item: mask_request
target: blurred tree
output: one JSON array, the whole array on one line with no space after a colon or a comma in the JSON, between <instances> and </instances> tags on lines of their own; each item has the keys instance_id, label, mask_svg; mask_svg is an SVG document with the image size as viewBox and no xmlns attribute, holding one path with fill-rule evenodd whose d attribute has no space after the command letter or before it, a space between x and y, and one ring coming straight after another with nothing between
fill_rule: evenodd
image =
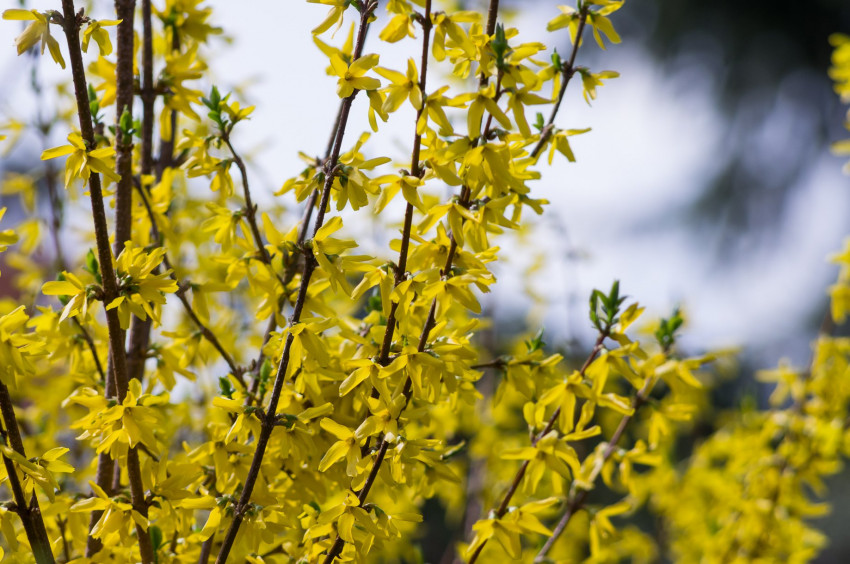
<instances>
[{"instance_id":1,"label":"blurred tree","mask_svg":"<svg viewBox=\"0 0 850 564\"><path fill-rule=\"evenodd\" d=\"M702 196L696 200L687 219L696 220L697 227L717 226L723 229L724 251L742 248L732 242L753 240L781 225L786 206L802 175L816 164L830 142L839 138L843 114L826 73L831 51L827 38L831 33L850 30L850 4L845 0L822 0L758 2L679 0L655 0L629 4L636 17L628 19L622 33L642 42L670 73L703 72L710 74L714 98L727 119L722 125L725 142L722 154L710 156L719 161L714 175L706 178Z\"/></svg>"}]
</instances>

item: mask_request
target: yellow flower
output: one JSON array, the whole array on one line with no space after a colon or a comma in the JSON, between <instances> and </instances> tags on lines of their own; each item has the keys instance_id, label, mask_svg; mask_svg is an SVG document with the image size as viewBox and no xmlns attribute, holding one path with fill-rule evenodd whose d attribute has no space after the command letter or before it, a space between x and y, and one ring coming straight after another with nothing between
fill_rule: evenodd
<instances>
[{"instance_id":1,"label":"yellow flower","mask_svg":"<svg viewBox=\"0 0 850 564\"><path fill-rule=\"evenodd\" d=\"M342 253L348 249L356 247L355 242L328 237L342 227L343 223L339 216L334 216L316 234L312 241L312 250L318 264L327 275L330 284L333 289L341 289L347 294L351 294L351 288L344 274L338 267L338 263L333 257Z\"/></svg>"},{"instance_id":2,"label":"yellow flower","mask_svg":"<svg viewBox=\"0 0 850 564\"><path fill-rule=\"evenodd\" d=\"M486 87L481 89L477 92L473 92L462 94L452 99L452 105L464 106L466 103L471 102L467 114L468 136L473 139L479 137L481 133L481 127L485 110L491 115L508 131L511 127L511 123L505 114L498 106L495 99L496 93L495 88L495 84L491 83Z\"/></svg>"},{"instance_id":3,"label":"yellow flower","mask_svg":"<svg viewBox=\"0 0 850 564\"><path fill-rule=\"evenodd\" d=\"M502 458L508 460L528 460L529 464L525 477L525 489L533 494L536 490L548 467L553 481L553 487L557 490L560 485L556 480L557 474L569 480L571 470L574 475L580 474L581 464L575 451L568 443L569 440L575 440L574 436L559 437L557 431L553 430L539 440L536 445L508 450L502 453ZM579 440L598 433L598 428L591 428L577 435Z\"/></svg>"},{"instance_id":4,"label":"yellow flower","mask_svg":"<svg viewBox=\"0 0 850 564\"><path fill-rule=\"evenodd\" d=\"M347 37L342 47L338 48L327 44L322 41L317 37L313 36L313 41L318 48L329 58L336 53L347 64L351 62L353 50L353 44L355 27L353 23L352 24ZM329 66L326 70L328 75L334 75L333 67Z\"/></svg>"},{"instance_id":5,"label":"yellow flower","mask_svg":"<svg viewBox=\"0 0 850 564\"><path fill-rule=\"evenodd\" d=\"M214 241L222 246L223 250L228 250L235 243L249 249L248 244L243 237L238 236L237 229L241 229L242 233L249 233L249 228L244 218L244 214L240 211L233 211L225 207L212 203L208 203L206 207L215 214L205 221L201 226L204 232L214 232Z\"/></svg>"},{"instance_id":6,"label":"yellow flower","mask_svg":"<svg viewBox=\"0 0 850 564\"><path fill-rule=\"evenodd\" d=\"M349 65L337 54L333 54L330 58L331 65L334 73L339 77L337 92L340 98L345 98L351 95L355 89L360 90L374 90L380 87L380 80L373 78L364 76L364 74L378 63L379 57L377 54L370 54L359 58Z\"/></svg>"},{"instance_id":7,"label":"yellow flower","mask_svg":"<svg viewBox=\"0 0 850 564\"><path fill-rule=\"evenodd\" d=\"M567 158L569 162L575 162L575 157L569 143L568 137L585 133L591 130L588 128L584 129L578 129L558 130L550 136L550 148L548 156L548 161L551 165L556 151L560 152Z\"/></svg>"},{"instance_id":8,"label":"yellow flower","mask_svg":"<svg viewBox=\"0 0 850 564\"><path fill-rule=\"evenodd\" d=\"M7 172L0 185L0 194L6 196L18 194L25 209L28 213L32 214L35 209L35 201L37 189L35 179L30 175L11 172ZM0 218L2 218L2 213L0 213Z\"/></svg>"},{"instance_id":9,"label":"yellow flower","mask_svg":"<svg viewBox=\"0 0 850 564\"><path fill-rule=\"evenodd\" d=\"M0 231L0 252L3 252L7 250L8 246L13 244L18 241L18 236L11 228L6 230ZM0 208L0 220L4 215L7 208L3 207L4 208Z\"/></svg>"},{"instance_id":10,"label":"yellow flower","mask_svg":"<svg viewBox=\"0 0 850 564\"><path fill-rule=\"evenodd\" d=\"M44 344L34 333L27 333L22 330L29 319L24 306L19 307L0 318L0 382L14 389L16 385L17 374L26 375L35 373L35 368L31 361L33 357L44 353Z\"/></svg>"},{"instance_id":11,"label":"yellow flower","mask_svg":"<svg viewBox=\"0 0 850 564\"><path fill-rule=\"evenodd\" d=\"M518 508L514 507L510 508L508 514L501 519L495 518L480 520L472 527L476 535L466 552L467 556L472 554L491 538L495 538L511 558L518 559L521 555L521 534L536 533L551 537L552 532L545 527L535 515L551 507L557 503L558 499L553 496L542 500L528 503Z\"/></svg>"},{"instance_id":12,"label":"yellow flower","mask_svg":"<svg viewBox=\"0 0 850 564\"><path fill-rule=\"evenodd\" d=\"M58 447L51 449L41 456L29 460L13 449L5 445L0 445L0 452L6 458L14 462L24 475L24 488L27 493L31 493L35 483L40 486L51 502L55 500L55 490L59 490L59 485L52 473L74 473L74 467L58 459L70 450L64 447Z\"/></svg>"},{"instance_id":13,"label":"yellow flower","mask_svg":"<svg viewBox=\"0 0 850 564\"><path fill-rule=\"evenodd\" d=\"M397 42L407 36L415 38L413 20L410 15L402 14L396 14L379 35L381 40L391 43Z\"/></svg>"},{"instance_id":14,"label":"yellow flower","mask_svg":"<svg viewBox=\"0 0 850 564\"><path fill-rule=\"evenodd\" d=\"M475 46L465 31L458 23L469 23L478 22L482 16L475 11L459 11L452 14L447 14L443 12L436 12L431 14L431 20L434 31L434 38L432 44L432 52L436 61L443 61L446 57L447 36L450 41L449 48L453 46L462 50L468 58L475 55Z\"/></svg>"},{"instance_id":15,"label":"yellow flower","mask_svg":"<svg viewBox=\"0 0 850 564\"><path fill-rule=\"evenodd\" d=\"M100 107L103 108L110 105L115 101L117 92L116 77L116 63L98 55L97 60L89 64L88 71L90 77L90 82L94 87L96 91L101 93L99 100ZM103 81L101 82L94 81L94 76Z\"/></svg>"},{"instance_id":16,"label":"yellow flower","mask_svg":"<svg viewBox=\"0 0 850 564\"><path fill-rule=\"evenodd\" d=\"M68 272L63 272L60 280L46 282L42 288L42 294L47 295L64 296L69 298L64 308L61 316L59 320L60 322L67 318L81 312L84 320L87 316L89 303L89 288L77 277L73 274Z\"/></svg>"},{"instance_id":17,"label":"yellow flower","mask_svg":"<svg viewBox=\"0 0 850 564\"><path fill-rule=\"evenodd\" d=\"M163 292L173 293L177 291L177 283L169 277L169 273L153 274L153 270L162 262L166 250L160 247L149 253L129 242L117 259L116 264L120 295L107 305L106 310L117 308L121 326L126 330L129 326L131 313L144 320L149 315L157 325L159 321L159 307L166 302Z\"/></svg>"},{"instance_id":18,"label":"yellow flower","mask_svg":"<svg viewBox=\"0 0 850 564\"><path fill-rule=\"evenodd\" d=\"M399 72L378 67L374 70L379 74L393 83L386 88L387 98L384 102L382 108L384 112L393 112L397 110L408 97L412 105L417 110L422 107L423 98L422 92L419 86L416 66L413 59L408 59L406 76Z\"/></svg>"},{"instance_id":19,"label":"yellow flower","mask_svg":"<svg viewBox=\"0 0 850 564\"><path fill-rule=\"evenodd\" d=\"M320 421L320 425L322 429L335 436L339 440L330 447L320 462L318 468L319 472L324 472L338 461L344 458L347 462L346 469L346 474L352 477L357 475L357 466L361 459L361 453L359 443L354 431L336 422L329 418L325 418Z\"/></svg>"},{"instance_id":20,"label":"yellow flower","mask_svg":"<svg viewBox=\"0 0 850 564\"><path fill-rule=\"evenodd\" d=\"M66 162L64 182L66 189L75 178L80 178L87 182L92 172L100 173L112 181L119 181L121 176L114 172L112 158L115 153L114 149L110 147L104 147L89 151L79 133L71 133L67 138L70 144L45 150L41 156L41 160L46 160L62 156L69 155Z\"/></svg>"},{"instance_id":21,"label":"yellow flower","mask_svg":"<svg viewBox=\"0 0 850 564\"><path fill-rule=\"evenodd\" d=\"M103 489L93 482L88 481L96 496L77 502L69 508L71 512L83 512L102 511L101 517L91 531L91 537L100 538L116 533L124 540L129 536L130 527L135 523L147 528L148 524L147 520L138 512L133 509L131 504L125 501L120 497L110 498Z\"/></svg>"},{"instance_id":22,"label":"yellow flower","mask_svg":"<svg viewBox=\"0 0 850 564\"><path fill-rule=\"evenodd\" d=\"M101 56L107 56L111 54L112 50L112 45L107 31L101 28L104 26L114 26L120 24L123 20L90 20L88 27L83 31L82 47L82 51L87 52L89 41L93 38L98 45Z\"/></svg>"},{"instance_id":23,"label":"yellow flower","mask_svg":"<svg viewBox=\"0 0 850 564\"><path fill-rule=\"evenodd\" d=\"M70 428L83 430L76 440L93 439L97 453L108 452L115 459L125 456L129 448L134 447L141 443L150 449L156 450L158 442L153 432L163 425L156 406L169 403L168 393L157 395L143 393L139 380L133 379L129 382L127 393L123 401L119 404L99 394L92 388L80 388L65 401L70 404L77 404L89 409L89 413L72 424Z\"/></svg>"},{"instance_id":24,"label":"yellow flower","mask_svg":"<svg viewBox=\"0 0 850 564\"><path fill-rule=\"evenodd\" d=\"M3 11L3 19L14 20L33 20L25 29L23 33L15 39L18 55L23 54L41 40L41 53L43 56L45 45L49 48L52 58L64 69L65 63L60 51L58 41L50 35L48 16L49 12L41 13L35 10L11 9Z\"/></svg>"},{"instance_id":25,"label":"yellow flower","mask_svg":"<svg viewBox=\"0 0 850 564\"><path fill-rule=\"evenodd\" d=\"M345 9L350 5L350 0L308 0L309 3L317 3L331 6L331 9L322 23L311 31L315 35L321 34L329 29L335 24L337 24L337 29L342 26Z\"/></svg>"}]
</instances>

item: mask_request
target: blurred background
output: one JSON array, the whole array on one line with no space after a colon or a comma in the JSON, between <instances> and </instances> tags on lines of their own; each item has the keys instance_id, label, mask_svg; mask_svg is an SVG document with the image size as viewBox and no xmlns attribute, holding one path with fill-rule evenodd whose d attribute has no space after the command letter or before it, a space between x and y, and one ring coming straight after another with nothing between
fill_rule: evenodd
<instances>
[{"instance_id":1,"label":"blurred background","mask_svg":"<svg viewBox=\"0 0 850 564\"><path fill-rule=\"evenodd\" d=\"M592 132L571 139L577 163L556 162L533 188L552 204L530 233L499 238L498 245L526 249L496 267L500 282L484 303L496 320L488 337L495 351L518 330L532 332L544 326L549 345L580 357L592 338L585 305L592 288L607 288L616 277L626 293L648 306L651 317L666 316L678 304L688 316L682 344L692 352L738 347L740 377L716 391L718 405L736 405L743 396L764 397L750 377L756 369L773 367L782 357L804 366L827 307L826 289L838 273L826 258L839 250L850 231L850 177L841 175L842 160L829 154L829 144L849 135L842 126L846 116L827 75L830 33L850 33L850 3L845 0L782 0L747 2L732 0L630 0L613 18L623 41L604 52L589 40L577 61L595 70L617 70L622 76L605 84L590 108L573 86L556 123L565 128L592 127ZM215 12L213 21L230 35L215 44L212 66L219 83L258 108L240 132L240 143L250 151L258 201L268 201L284 180L301 172L297 152L321 153L334 115L321 110L335 107L335 80L325 75L326 59L312 43L308 30L322 20L328 7L304 2L209 0ZM28 92L34 71L46 87L66 78L48 58L16 57L8 21L0 35L0 122L14 115L33 115L39 104ZM522 30L521 41L542 41L564 53L569 47L564 34L546 34L545 23L558 13L555 1L501 0L506 21ZM850 516L848 476L843 474L830 484L834 513L824 525L832 542L820 562L850 562L850 542L842 525ZM17 148L0 159L2 177L34 167L43 148L64 142L59 132L53 140L26 132ZM371 150L404 159L411 121L402 115L388 123ZM393 60L382 59L382 65L398 68L417 46L402 41ZM366 130L365 99L358 99L357 120L348 131ZM25 214L16 197L3 197L1 204L10 207L9 216ZM93 4L94 14L108 16L111 1ZM21 5L15 0L0 0L0 10ZM482 9L481 2L466 0L466 9ZM41 103L50 104L49 87ZM334 40L343 41L347 26Z\"/></svg>"}]
</instances>

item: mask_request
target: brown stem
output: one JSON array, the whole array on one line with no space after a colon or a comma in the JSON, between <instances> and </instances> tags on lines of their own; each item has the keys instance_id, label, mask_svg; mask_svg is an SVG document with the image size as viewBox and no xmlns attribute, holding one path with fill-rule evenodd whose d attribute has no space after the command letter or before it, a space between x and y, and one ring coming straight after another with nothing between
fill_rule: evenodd
<instances>
[{"instance_id":1,"label":"brown stem","mask_svg":"<svg viewBox=\"0 0 850 564\"><path fill-rule=\"evenodd\" d=\"M649 377L632 401L632 414L622 416L618 426L604 450L601 458L596 461L588 481L593 484L607 461L613 454L628 425L634 417L634 413L645 403L655 382L655 377ZM567 526L572 516L582 508L589 494L589 489L574 490L571 492L566 511L555 528L552 535L547 541L534 559L535 563L543 562L554 544Z\"/></svg>"},{"instance_id":2,"label":"brown stem","mask_svg":"<svg viewBox=\"0 0 850 564\"><path fill-rule=\"evenodd\" d=\"M212 330L204 324L195 311L185 295L186 289L180 282L166 252L163 256L163 263L170 272L170 277L177 283L179 288L176 294L187 314L202 334L219 353L231 371L237 378L241 377L241 371L232 357L223 346ZM139 194L149 218L154 239L159 241L160 237L155 215L143 187L137 186ZM131 343L134 342L131 327ZM133 317L134 321L138 318Z\"/></svg>"},{"instance_id":3,"label":"brown stem","mask_svg":"<svg viewBox=\"0 0 850 564\"><path fill-rule=\"evenodd\" d=\"M412 228L413 206L409 201L406 206L398 264L395 272L394 287L405 281L410 238ZM422 51L420 65L419 89L424 94L426 87L431 27L431 0L425 0L424 17L420 20L423 30ZM364 503L374 483L389 446L389 442L384 438L378 448L378 452L366 481L357 495L361 505ZM393 302L388 317L378 363L384 366L389 364L389 355L395 327L398 302ZM424 104L417 111L414 123L414 139L411 158L411 176L420 177L421 171L419 162L421 147L421 136L416 126L425 108ZM419 342L419 351L423 351L433 324L433 319L437 302L433 302ZM344 547L345 541L338 535L323 562L330 564L338 557ZM405 384L403 393L408 400L410 395L410 379Z\"/></svg>"},{"instance_id":4,"label":"brown stem","mask_svg":"<svg viewBox=\"0 0 850 564\"><path fill-rule=\"evenodd\" d=\"M15 464L10 459L4 456L3 458L16 506L16 510L22 522L34 556L38 564L55 562L50 545L50 540L47 534L35 490L28 504ZM11 448L26 459L25 451L10 395L7 386L0 381L0 409L5 429L5 438Z\"/></svg>"},{"instance_id":5,"label":"brown stem","mask_svg":"<svg viewBox=\"0 0 850 564\"><path fill-rule=\"evenodd\" d=\"M276 314L272 314L269 319L264 334L262 344L260 348L260 352L254 364L251 386L245 398L245 406L251 406L255 400L258 404L262 404L262 397L257 397L260 383L260 372L264 363L266 358L263 349L270 339L272 334L277 327L277 323ZM282 303L278 310L282 312ZM284 278L285 282L288 279Z\"/></svg>"},{"instance_id":6,"label":"brown stem","mask_svg":"<svg viewBox=\"0 0 850 564\"><path fill-rule=\"evenodd\" d=\"M498 14L499 0L490 0L488 10L487 22L485 31L487 36L493 36L495 32ZM479 88L485 87L489 81L489 77L485 74L484 69L480 69L482 74L479 78Z\"/></svg>"},{"instance_id":7,"label":"brown stem","mask_svg":"<svg viewBox=\"0 0 850 564\"><path fill-rule=\"evenodd\" d=\"M132 212L132 162L133 144L131 135L124 136L120 128L120 119L123 112L127 111L132 115L134 92L133 76L134 54L133 49L135 0L115 0L116 17L122 21L117 27L116 70L116 88L115 145L116 157L115 168L120 177L116 190L114 256L118 256L124 248L125 242L131 238ZM96 483L107 492L112 490L113 477L116 473L115 463L107 453L102 453L98 458L98 466L96 472ZM89 557L102 549L101 540L88 536L86 553ZM102 511L94 511L90 516L90 532L102 515ZM108 363L108 370L114 370L114 361L111 351ZM115 387L107 384L107 395L111 396L115 394ZM123 346L125 339L125 331L121 330L120 340Z\"/></svg>"},{"instance_id":8,"label":"brown stem","mask_svg":"<svg viewBox=\"0 0 850 564\"><path fill-rule=\"evenodd\" d=\"M62 271L67 269L65 267L66 263L61 242L62 210L63 204L57 189L56 176L56 171L51 160L45 161L45 182L47 187L50 204L51 221L50 222L50 231L56 255L57 270Z\"/></svg>"},{"instance_id":9,"label":"brown stem","mask_svg":"<svg viewBox=\"0 0 850 564\"><path fill-rule=\"evenodd\" d=\"M495 512L495 516L498 520L506 513L512 498L517 491L531 462L526 460L521 466L515 475L509 488ZM604 341L608 335L608 330L604 330L598 336L595 345L586 359L579 372L583 376L590 365L602 350ZM531 442L532 447L536 446L541 439L552 430L561 412L560 406L552 414L543 430L534 437ZM471 556L468 562L471 564L477 560L487 543L486 539L476 550Z\"/></svg>"},{"instance_id":10,"label":"brown stem","mask_svg":"<svg viewBox=\"0 0 850 564\"><path fill-rule=\"evenodd\" d=\"M217 564L225 564L249 505L253 488L259 476L260 469L268 442L275 425L277 408L288 367L293 336L288 334L277 371L269 404L262 419L261 431L257 440L255 453L239 500L233 509L233 520L224 538L216 560ZM335 164L338 160L351 106L357 91L356 89L351 95L344 99L339 121L338 130L328 165L328 169L318 212L312 233L314 237L322 226L334 178ZM291 326L299 322L304 306L311 277L316 265L313 255L305 257L304 265L298 295L290 321ZM377 0L370 0L361 11L359 28L354 50L353 59L359 58L365 41L366 32L369 26L369 19L377 6Z\"/></svg>"},{"instance_id":11,"label":"brown stem","mask_svg":"<svg viewBox=\"0 0 850 564\"><path fill-rule=\"evenodd\" d=\"M330 137L329 137L325 152L325 159L326 161L332 151L335 140L338 133L340 120L341 118L344 101L345 100L341 101L334 122L332 126L332 132ZM314 190L314 194L318 193Z\"/></svg>"},{"instance_id":12,"label":"brown stem","mask_svg":"<svg viewBox=\"0 0 850 564\"><path fill-rule=\"evenodd\" d=\"M307 201L298 236L297 243L299 247L304 243L307 231L307 226L309 225L316 202L320 194L320 190L314 190ZM326 161L330 154L330 151L326 157Z\"/></svg>"},{"instance_id":13,"label":"brown stem","mask_svg":"<svg viewBox=\"0 0 850 564\"><path fill-rule=\"evenodd\" d=\"M554 125L554 121L558 112L568 85L576 71L575 66L575 62L585 26L589 8L589 4L584 4L580 13L576 37L569 60L562 68L562 81L556 101L546 125L542 131L541 136L531 153L532 158L537 157L551 136Z\"/></svg>"},{"instance_id":14,"label":"brown stem","mask_svg":"<svg viewBox=\"0 0 850 564\"><path fill-rule=\"evenodd\" d=\"M207 564L211 555L215 535L211 535L201 546L201 549L199 557L198 564Z\"/></svg>"},{"instance_id":15,"label":"brown stem","mask_svg":"<svg viewBox=\"0 0 850 564\"><path fill-rule=\"evenodd\" d=\"M141 167L141 175L149 175L153 167L153 150L154 104L156 96L154 91L153 74L153 38L151 4L151 0L142 0L142 18L143 30L142 53L142 75L141 98L143 110L142 122Z\"/></svg>"},{"instance_id":16,"label":"brown stem","mask_svg":"<svg viewBox=\"0 0 850 564\"><path fill-rule=\"evenodd\" d=\"M86 328L81 323L77 317L72 317L71 319L78 328L83 339L86 343L92 355L95 365L97 371L100 376L101 380L105 383L107 379L101 362L97 352L96 346L91 336Z\"/></svg>"},{"instance_id":17,"label":"brown stem","mask_svg":"<svg viewBox=\"0 0 850 564\"><path fill-rule=\"evenodd\" d=\"M143 109L140 172L142 177L153 173L153 144L154 106L156 95L153 79L153 38L151 5L150 0L142 0L143 41L142 48L142 80L141 97ZM144 372L144 366L150 341L150 335L152 327L152 319L148 318L143 320L134 316L131 321L128 351L128 374L131 379L141 380ZM167 146L164 142L161 146L169 153L160 155L160 166L156 172L157 180L161 179L164 169L172 163L173 142ZM145 199L145 188L139 184L139 191L150 217L152 239L159 240L158 231L149 204ZM172 140L176 127L177 111L171 111L172 127ZM175 30L172 41L174 50L179 49L179 36ZM158 266L154 272L159 272Z\"/></svg>"},{"instance_id":18,"label":"brown stem","mask_svg":"<svg viewBox=\"0 0 850 564\"><path fill-rule=\"evenodd\" d=\"M245 406L250 405L255 401L261 404L262 398L256 397L260 385L259 372L266 358L263 349L271 337L272 332L277 328L277 315L272 315L269 319L264 335L259 354L253 365L254 369L253 379L245 399ZM302 250L314 209L321 191L317 189L312 192L307 200L298 231L296 242L296 249L299 254ZM322 162L326 165L333 149L334 143L338 133L339 125L345 100L341 100L339 108L332 126L332 131L325 152L324 158ZM288 300L287 287L296 273L298 265L297 256L290 256L285 267L282 282L284 292ZM282 310L285 301L281 300L278 305L278 313Z\"/></svg>"},{"instance_id":19,"label":"brown stem","mask_svg":"<svg viewBox=\"0 0 850 564\"><path fill-rule=\"evenodd\" d=\"M133 143L132 136L123 134L120 127L120 120L123 112L128 112L132 117L134 96L134 78L133 74L134 60L133 46L134 42L134 24L135 0L115 0L116 17L122 21L117 27L116 70L116 85L115 150L116 154L115 171L121 177L117 184L116 193L114 255L118 256L131 236L132 216L132 192L133 184L132 163Z\"/></svg>"},{"instance_id":20,"label":"brown stem","mask_svg":"<svg viewBox=\"0 0 850 564\"><path fill-rule=\"evenodd\" d=\"M170 126L171 134L170 139L160 138L160 146L159 157L157 161L157 176L161 177L165 169L174 166L174 154L175 140L177 133L178 118L179 112L173 109L170 115ZM172 42L171 47L172 51L179 51L181 44L180 36L177 27L172 27ZM151 87L154 95L157 94L151 78ZM153 116L151 119L151 130L153 127ZM142 0L149 5L150 0ZM145 5L143 3L143 13L145 9ZM148 22L150 18L146 16Z\"/></svg>"},{"instance_id":21,"label":"brown stem","mask_svg":"<svg viewBox=\"0 0 850 564\"><path fill-rule=\"evenodd\" d=\"M142 52L142 76L141 99L143 108L140 169L141 177L149 175L153 172L153 142L155 90L153 79L153 38L151 5L150 0L142 0L142 25L143 29ZM144 373L144 366L150 342L150 335L153 321L149 318L143 320L134 316L131 321L128 350L128 374L131 379L141 380ZM151 208L145 197L145 188L139 183L138 190L150 217L152 239L159 240L158 232ZM160 167L156 172L157 181L161 178L164 167ZM178 36L175 31L174 42L179 46ZM176 112L172 112L172 122L176 121ZM169 152L165 160L170 161L171 156ZM162 154L159 161L163 161Z\"/></svg>"},{"instance_id":22,"label":"brown stem","mask_svg":"<svg viewBox=\"0 0 850 564\"><path fill-rule=\"evenodd\" d=\"M495 94L493 99L494 103L498 102L502 94L501 86L503 77L503 73L502 69L498 69L497 78L495 89ZM485 140L489 139L492 131L491 128L493 119L493 115L491 112L488 116L481 138Z\"/></svg>"},{"instance_id":23,"label":"brown stem","mask_svg":"<svg viewBox=\"0 0 850 564\"><path fill-rule=\"evenodd\" d=\"M90 150L96 146L88 101L85 71L81 52L79 35L82 13L78 20L73 0L62 0L64 24L64 30L67 42L82 139ZM112 254L110 248L107 222L99 173L92 173L89 180L89 189L98 255L102 277L105 303L109 303L118 296L118 284L112 264ZM126 395L128 386L127 367L121 328L116 309L110 309L106 314L111 354L114 367L114 378L120 402ZM127 459L127 470L130 477L131 494L133 508L146 519L148 513L141 485L141 474L135 449L130 449ZM149 533L140 525L136 525L141 558L145 564L153 562L154 558Z\"/></svg>"},{"instance_id":24,"label":"brown stem","mask_svg":"<svg viewBox=\"0 0 850 564\"><path fill-rule=\"evenodd\" d=\"M243 188L243 193L246 204L245 218L248 222L260 259L268 267L270 272L283 284L283 280L274 270L271 263L271 258L263 243L263 238L260 232L256 219L256 207L253 203L249 186L248 181L247 169L244 161L234 148L231 142L229 132L227 131L222 131L222 138L227 146L240 172Z\"/></svg>"},{"instance_id":25,"label":"brown stem","mask_svg":"<svg viewBox=\"0 0 850 564\"><path fill-rule=\"evenodd\" d=\"M61 518L62 517L57 517L56 522L61 535L63 550L63 555L65 559L65 562L69 562L71 559L71 551L69 543L67 537L66 533L67 525L67 521Z\"/></svg>"}]
</instances>

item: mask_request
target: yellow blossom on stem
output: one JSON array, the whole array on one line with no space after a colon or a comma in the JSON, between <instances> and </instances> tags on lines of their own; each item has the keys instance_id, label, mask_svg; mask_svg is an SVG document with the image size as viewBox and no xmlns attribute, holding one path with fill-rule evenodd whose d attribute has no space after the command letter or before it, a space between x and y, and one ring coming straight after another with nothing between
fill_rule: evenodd
<instances>
[{"instance_id":1,"label":"yellow blossom on stem","mask_svg":"<svg viewBox=\"0 0 850 564\"><path fill-rule=\"evenodd\" d=\"M116 260L116 273L118 277L120 295L106 306L107 310L118 308L118 313L122 328L129 328L131 313L144 320L149 315L155 323L159 324L159 309L166 301L163 293L172 293L178 291L177 283L169 276L169 272L156 274L152 271L159 266L165 253L165 248L158 248L149 253L129 242Z\"/></svg>"},{"instance_id":2,"label":"yellow blossom on stem","mask_svg":"<svg viewBox=\"0 0 850 564\"><path fill-rule=\"evenodd\" d=\"M332 6L324 21L313 29L312 34L317 35L322 34L336 24L338 29L342 26L344 13L346 9L350 4L350 0L306 0L310 3L317 3Z\"/></svg>"},{"instance_id":3,"label":"yellow blossom on stem","mask_svg":"<svg viewBox=\"0 0 850 564\"><path fill-rule=\"evenodd\" d=\"M330 60L334 74L339 77L337 89L337 93L340 98L345 98L349 96L356 90L374 90L380 87L380 81L375 78L363 76L378 63L380 57L376 54L365 55L355 60L349 65L338 54L332 54Z\"/></svg>"},{"instance_id":4,"label":"yellow blossom on stem","mask_svg":"<svg viewBox=\"0 0 850 564\"><path fill-rule=\"evenodd\" d=\"M51 36L49 28L49 18L53 11L41 13L36 10L11 9L3 11L3 19L14 20L33 21L25 29L22 34L15 38L18 55L22 54L41 41L41 55L47 45L53 59L64 69L65 65L57 40Z\"/></svg>"},{"instance_id":5,"label":"yellow blossom on stem","mask_svg":"<svg viewBox=\"0 0 850 564\"><path fill-rule=\"evenodd\" d=\"M79 133L70 133L67 138L70 144L45 150L41 156L41 160L46 160L68 155L65 167L64 182L66 189L74 179L79 178L87 183L92 172L101 174L113 181L120 181L120 175L113 171L115 150L111 147L103 147L92 150L88 149Z\"/></svg>"},{"instance_id":6,"label":"yellow blossom on stem","mask_svg":"<svg viewBox=\"0 0 850 564\"><path fill-rule=\"evenodd\" d=\"M382 110L385 112L391 113L397 110L406 99L409 99L413 107L418 110L422 107L423 95L418 82L418 73L414 59L408 59L406 75L399 72L377 66L374 71L391 82L386 88L387 97L383 104Z\"/></svg>"},{"instance_id":7,"label":"yellow blossom on stem","mask_svg":"<svg viewBox=\"0 0 850 564\"><path fill-rule=\"evenodd\" d=\"M93 38L98 45L101 56L109 56L112 52L112 45L107 31L102 27L107 26L115 26L121 23L122 20L90 20L89 24L83 32L82 45L82 51L87 52L89 41Z\"/></svg>"}]
</instances>

